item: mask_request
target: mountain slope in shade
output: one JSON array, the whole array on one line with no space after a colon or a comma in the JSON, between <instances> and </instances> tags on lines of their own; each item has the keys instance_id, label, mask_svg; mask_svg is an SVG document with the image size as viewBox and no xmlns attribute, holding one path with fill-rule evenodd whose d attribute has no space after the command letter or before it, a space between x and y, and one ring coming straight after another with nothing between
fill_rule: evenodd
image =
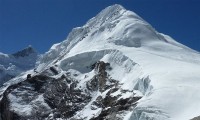
<instances>
[{"instance_id":1,"label":"mountain slope in shade","mask_svg":"<svg viewBox=\"0 0 200 120\"><path fill-rule=\"evenodd\" d=\"M26 71L35 67L36 61L38 57L38 55L36 51L30 46L26 48L13 54L6 54L0 53L0 86L5 82L13 78L21 73L21 72Z\"/></svg>"},{"instance_id":2,"label":"mountain slope in shade","mask_svg":"<svg viewBox=\"0 0 200 120\"><path fill-rule=\"evenodd\" d=\"M84 26L80 27L74 28L65 41L53 45L50 50L43 55L38 62L38 66L33 70L27 71L6 83L0 90L1 99L0 104L1 118L6 120L15 119L28 119L32 120L41 119L52 120L57 119L80 120L158 120L188 120L200 115L200 93L196 92L200 89L200 54L197 52L177 42L168 36L157 32L154 28L135 13L127 10L119 5L114 5L106 8L93 18L88 21Z\"/></svg>"}]
</instances>

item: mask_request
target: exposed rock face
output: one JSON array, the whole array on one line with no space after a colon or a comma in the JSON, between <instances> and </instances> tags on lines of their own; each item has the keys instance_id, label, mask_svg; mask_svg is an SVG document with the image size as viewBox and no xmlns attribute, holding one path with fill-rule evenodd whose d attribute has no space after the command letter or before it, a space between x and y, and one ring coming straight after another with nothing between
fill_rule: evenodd
<instances>
[{"instance_id":1,"label":"exposed rock face","mask_svg":"<svg viewBox=\"0 0 200 120\"><path fill-rule=\"evenodd\" d=\"M119 88L113 88L111 89L110 89L106 95L105 99L104 97L103 99L102 96L98 96L96 100L96 101L93 102L93 104L94 106L102 108L102 109L101 113L97 116L91 119L92 120L119 120L123 119L118 115L123 114L124 111L129 110L133 110L133 109L136 104L136 102L142 97L132 97L124 99L120 99L121 96L120 95L118 96L112 96L111 94L119 90Z\"/></svg>"},{"instance_id":2,"label":"exposed rock face","mask_svg":"<svg viewBox=\"0 0 200 120\"><path fill-rule=\"evenodd\" d=\"M17 58L22 57L29 56L31 54L35 53L35 50L30 46L28 46L28 47L24 49L13 54L12 55Z\"/></svg>"},{"instance_id":3,"label":"exposed rock face","mask_svg":"<svg viewBox=\"0 0 200 120\"><path fill-rule=\"evenodd\" d=\"M48 84L48 90L47 88L44 94L44 99L47 104L52 108L50 109L54 109L53 114L54 114L53 118L69 118L73 116L78 110L80 110L90 101L91 97L83 92L81 89L76 88L77 84L77 82L70 78L67 78L63 77L59 79L53 81ZM69 81L71 82L68 82Z\"/></svg>"},{"instance_id":4,"label":"exposed rock face","mask_svg":"<svg viewBox=\"0 0 200 120\"><path fill-rule=\"evenodd\" d=\"M114 5L108 7L91 19L83 27L74 28L67 38L63 42L53 45L50 50L43 55L38 61L35 69L24 72L6 83L0 90L0 114L2 119L9 120L15 119L24 120L80 120L153 120L190 119L199 115L197 108L200 107L199 101L200 95L198 92L200 84L199 80L200 78L200 54L177 42L168 36L158 32L149 24L133 12L129 11L118 5ZM36 64L31 64L35 54L31 58L24 61L22 56L26 56L26 51L11 57L20 60L16 63L22 63L19 67L28 68L24 63L31 66ZM7 60L3 60L7 66L5 67L0 65L0 75L6 70L12 70L8 73L16 73L18 69L15 69L17 65L12 64ZM10 56L0 53L0 57L6 58ZM190 100L191 94L196 94ZM184 100L181 98L189 98ZM26 75L31 74L31 76Z\"/></svg>"},{"instance_id":5,"label":"exposed rock face","mask_svg":"<svg viewBox=\"0 0 200 120\"><path fill-rule=\"evenodd\" d=\"M98 73L98 77L97 78L99 81L99 91L102 92L105 90L106 80L107 75L106 68L106 63L105 63L102 61L101 61L97 63L97 67L96 68Z\"/></svg>"},{"instance_id":6,"label":"exposed rock face","mask_svg":"<svg viewBox=\"0 0 200 120\"><path fill-rule=\"evenodd\" d=\"M132 110L136 104L136 102L142 97L134 97L133 91L129 91L121 89L119 82L115 80L108 77L107 71L109 67L109 63L105 63L102 61L98 61L93 69L96 73L91 80L86 83L87 88L81 90L78 86L79 82L71 77L70 77L69 73L67 74L60 75L60 77L55 78L45 75L46 72L41 73L30 77L30 74L28 74L29 77L25 80L16 84L9 86L3 94L0 103L0 114L2 120L23 120L27 119L32 120L43 120L41 119L53 120L57 118L68 119L74 120L78 119L76 116L77 112L82 110L89 105L91 110L101 109L100 113L96 116L89 119L94 120L98 120L109 119L107 120L121 119L119 115L128 110ZM114 93L118 91L125 94L125 93L129 92L133 94L131 97L125 98L120 98L122 94L116 96L112 95ZM98 97L94 98L92 94L99 91L101 93L105 93L105 96L99 95ZM84 118L78 118L83 120Z\"/></svg>"},{"instance_id":7,"label":"exposed rock face","mask_svg":"<svg viewBox=\"0 0 200 120\"><path fill-rule=\"evenodd\" d=\"M92 66L96 66L94 68L97 73L92 79L92 80L87 83L87 85L88 89L93 90L98 90L98 88L100 92L106 91L105 90L106 84L107 78L108 80L107 76L106 67L110 65L107 63L102 62L104 61L100 61L96 63Z\"/></svg>"},{"instance_id":8,"label":"exposed rock face","mask_svg":"<svg viewBox=\"0 0 200 120\"><path fill-rule=\"evenodd\" d=\"M44 75L37 75L22 82L15 85L11 86L7 89L3 95L3 99L1 101L1 117L3 120L24 119L32 119L30 120L42 119L47 118L50 114L50 113L54 114L52 119L59 118L67 118L71 117L74 113L82 108L90 99L91 98L87 95L82 93L82 91L78 89L76 89L76 81L70 80L69 79L71 78L67 78L63 76L61 78L55 79L49 77ZM26 105L31 105L27 107L27 108L30 113L25 113L28 111L24 111L24 114L14 113L16 112L9 107L13 106L13 108L15 104ZM15 101L11 101L9 100L13 98L14 98L18 99ZM10 102L14 102L14 103L10 105ZM70 81L71 85L67 82ZM40 102L45 102L43 103L38 103Z\"/></svg>"},{"instance_id":9,"label":"exposed rock face","mask_svg":"<svg viewBox=\"0 0 200 120\"><path fill-rule=\"evenodd\" d=\"M15 89L20 86L21 83L17 84L16 84L8 87L6 90L0 97L2 97L2 99L0 101L0 110L1 114L0 112L1 118L3 120L14 120L14 119L18 120L18 118L19 118L17 114L10 110L10 101L8 97L8 96L13 89Z\"/></svg>"},{"instance_id":10,"label":"exposed rock face","mask_svg":"<svg viewBox=\"0 0 200 120\"><path fill-rule=\"evenodd\" d=\"M191 119L192 120L200 120L200 116L196 117Z\"/></svg>"}]
</instances>

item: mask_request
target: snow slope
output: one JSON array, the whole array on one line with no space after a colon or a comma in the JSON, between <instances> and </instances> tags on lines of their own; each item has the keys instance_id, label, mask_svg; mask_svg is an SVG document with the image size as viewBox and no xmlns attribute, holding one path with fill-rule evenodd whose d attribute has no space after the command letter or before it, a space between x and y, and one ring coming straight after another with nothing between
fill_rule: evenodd
<instances>
[{"instance_id":1,"label":"snow slope","mask_svg":"<svg viewBox=\"0 0 200 120\"><path fill-rule=\"evenodd\" d=\"M0 53L0 86L5 82L14 77L20 74L21 72L26 71L35 67L36 61L38 57L38 55L36 51L31 47L30 46L26 48L13 54L6 54Z\"/></svg>"},{"instance_id":2,"label":"snow slope","mask_svg":"<svg viewBox=\"0 0 200 120\"><path fill-rule=\"evenodd\" d=\"M70 76L77 81L77 87L84 91L87 87L87 83L96 75L98 70L94 70L89 67L99 61L103 61L105 63L109 63L111 68L106 71L108 74L110 79L116 80L119 84L120 89L109 95L112 96L122 96L117 100L131 98L131 96L136 96L143 97L136 103L138 104L126 111L117 114L120 119L127 120L188 120L200 115L200 93L197 92L200 87L200 54L197 52L179 43L170 37L156 31L150 24L145 21L135 13L126 9L119 5L114 5L106 8L97 15L88 21L84 26L75 28L69 34L66 40L60 43L53 45L50 50L43 55L39 61L39 66L35 69L39 73L44 73L56 79L60 77L63 74L70 73ZM100 95L103 99L109 94L108 90L103 91L103 93L99 87L99 91L91 92L91 101L86 104L83 108L70 117L72 119L82 119L89 120L99 115L104 109L100 107L93 109L93 102L97 100ZM55 74L48 72L53 67ZM11 106L19 103L12 101ZM21 114L19 110L12 108ZM129 91L124 93L120 90ZM27 109L25 105L23 110ZM7 82L7 86L11 83ZM32 71L31 74L35 74Z\"/></svg>"},{"instance_id":3,"label":"snow slope","mask_svg":"<svg viewBox=\"0 0 200 120\"><path fill-rule=\"evenodd\" d=\"M80 70L80 72L85 73L77 65L84 65L86 66L98 60L103 59L105 55L110 56L107 51L120 51L122 55L126 56L140 66L142 72L140 76L149 76L151 80L150 84L153 88L148 94L144 93L145 96L142 98L132 114L131 113L130 119L138 120L142 120L153 117L156 119L163 119L186 120L194 117L200 115L200 101L199 103L200 94L197 92L200 86L200 54L175 41L171 38L154 30L154 28L133 12L126 10L121 5L115 5L105 9L95 17L88 21L87 24L82 27L73 29L66 40L59 44L54 45L44 56L45 57L41 60L46 62L46 58L59 58L52 60L56 61L58 60L57 64L64 70L73 69ZM129 74L124 76L124 74L120 75L117 69L111 76L114 77L125 84L132 84L132 86L127 86L131 89L135 86L131 83L134 82L134 74ZM123 60L119 59L120 64L124 62ZM73 61L70 64L69 61Z\"/></svg>"}]
</instances>

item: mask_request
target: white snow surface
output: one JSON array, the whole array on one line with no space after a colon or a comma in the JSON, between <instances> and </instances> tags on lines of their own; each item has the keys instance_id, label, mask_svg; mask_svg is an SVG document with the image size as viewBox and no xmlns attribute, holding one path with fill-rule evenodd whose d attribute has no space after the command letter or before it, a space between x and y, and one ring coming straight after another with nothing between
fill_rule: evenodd
<instances>
[{"instance_id":1,"label":"white snow surface","mask_svg":"<svg viewBox=\"0 0 200 120\"><path fill-rule=\"evenodd\" d=\"M111 63L113 69L110 74L112 78L118 80L122 83L124 88L133 90L136 83L139 78L149 77L151 89L145 90L141 86L138 94L143 94L144 95L133 112L128 114L124 119L137 120L145 120L148 118L152 118L160 120L162 119L179 120L187 120L199 115L200 115L200 94L197 89L200 89L200 54L197 52L177 42L169 36L159 33L149 24L136 14L123 8L121 5L114 5L105 9L95 17L89 20L84 26L73 29L65 41L55 45L45 54L41 60L41 64L48 63L48 65L56 64L66 71L70 69L75 69L84 74L89 72L86 67L99 60Z\"/></svg>"},{"instance_id":2,"label":"white snow surface","mask_svg":"<svg viewBox=\"0 0 200 120\"><path fill-rule=\"evenodd\" d=\"M197 52L177 42L169 36L159 33L149 24L135 13L127 10L119 5L114 5L108 7L87 22L84 26L80 27L74 28L67 38L63 42L53 45L50 50L43 55L39 62L39 66L37 67L37 71L40 72L56 64L61 71L70 71L77 74L76 79L79 79L83 83L90 79L94 75L94 71L91 71L88 67L98 61L103 61L111 64L112 70L107 72L113 79L117 80L122 84L122 88L132 91L138 96L144 96L139 101L136 107L133 111L127 111L124 120L145 120L149 119L158 120L188 120L200 115L200 94L198 91L200 88L200 54ZM89 118L99 113L100 109L93 111L86 106L81 112L75 115ZM131 94L127 93L123 98L129 97ZM119 91L111 95L120 94ZM98 95L94 95L94 99ZM83 79L85 75L87 78Z\"/></svg>"}]
</instances>

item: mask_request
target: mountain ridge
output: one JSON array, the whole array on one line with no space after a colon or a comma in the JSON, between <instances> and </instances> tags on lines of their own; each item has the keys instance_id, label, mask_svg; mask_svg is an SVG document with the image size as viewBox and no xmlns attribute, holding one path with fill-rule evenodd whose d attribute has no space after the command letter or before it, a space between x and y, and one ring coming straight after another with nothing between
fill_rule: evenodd
<instances>
[{"instance_id":1,"label":"mountain ridge","mask_svg":"<svg viewBox=\"0 0 200 120\"><path fill-rule=\"evenodd\" d=\"M2 119L45 119L51 120L56 119L67 119L72 120L76 119L87 120L117 119L122 120L146 120L150 119L159 120L186 120L194 118L200 114L198 109L200 106L199 100L200 94L196 92L199 88L200 84L200 54L177 42L170 37L156 31L150 24L145 21L135 13L127 10L119 5L114 5L106 8L95 17L91 19L82 27L74 28L63 42L55 44L39 59L38 64L35 69L27 71L7 82L0 90L0 113ZM30 96L26 99L24 99L25 96Z\"/></svg>"},{"instance_id":2,"label":"mountain ridge","mask_svg":"<svg viewBox=\"0 0 200 120\"><path fill-rule=\"evenodd\" d=\"M52 57L54 56L52 54L56 55L53 57L55 58L61 54L66 54L66 52L65 50L69 51L73 46L83 39L88 36L87 32L88 33L95 29L96 28L102 30L105 28L100 26L102 26L102 24L109 23L109 19L110 20L116 22L116 24L115 23L111 24L110 25L109 27L115 26L117 23L118 22L117 20L115 21L118 17L127 16L131 16L131 18L133 18L134 23L141 22L138 24L140 24L151 31L155 31L153 27L150 27L152 26L143 20L143 19L133 12L127 10L120 5L116 4L115 5L108 7L103 10L95 17L94 17L87 22L85 23L87 24L82 27L79 27L72 29L72 32L70 32L66 40L58 44L53 45L51 49L45 54L44 55L44 60L46 55L48 59ZM156 36L159 38L157 39L164 38L165 38L164 35L155 32ZM169 43L175 43L173 39L170 39ZM123 44L120 40L115 43L116 44ZM176 45L180 47L181 45L176 43ZM77 33L78 35L79 33L78 38L81 39L77 39ZM162 39L166 42L168 40L164 39ZM93 32L92 34L94 34L98 31ZM135 39L137 45L137 43L137 41L140 41ZM60 53L58 53L58 51L63 51ZM113 20L112 20L112 16L115 19ZM138 44L142 44L139 42L138 42ZM47 54L51 54L51 57L49 55ZM130 43L130 44L134 44L134 43ZM126 13L126 15L123 14ZM129 43L127 44L128 46L129 44ZM70 41L73 40L72 42ZM107 39L109 39L108 37ZM136 48L137 46L136 44ZM183 44L182 46L184 46ZM42 59L41 61L43 61ZM89 26L91 27L88 27ZM53 53L50 53L51 52Z\"/></svg>"},{"instance_id":3,"label":"mountain ridge","mask_svg":"<svg viewBox=\"0 0 200 120\"><path fill-rule=\"evenodd\" d=\"M12 55L17 58L19 57L23 57L28 56L33 53L37 53L33 47L29 45L29 46L13 54Z\"/></svg>"},{"instance_id":4,"label":"mountain ridge","mask_svg":"<svg viewBox=\"0 0 200 120\"><path fill-rule=\"evenodd\" d=\"M0 53L0 72L0 86L5 82L11 79L20 74L20 73L33 68L35 67L36 61L38 58L38 53L30 46L29 46L25 48L12 54L8 54Z\"/></svg>"}]
</instances>

